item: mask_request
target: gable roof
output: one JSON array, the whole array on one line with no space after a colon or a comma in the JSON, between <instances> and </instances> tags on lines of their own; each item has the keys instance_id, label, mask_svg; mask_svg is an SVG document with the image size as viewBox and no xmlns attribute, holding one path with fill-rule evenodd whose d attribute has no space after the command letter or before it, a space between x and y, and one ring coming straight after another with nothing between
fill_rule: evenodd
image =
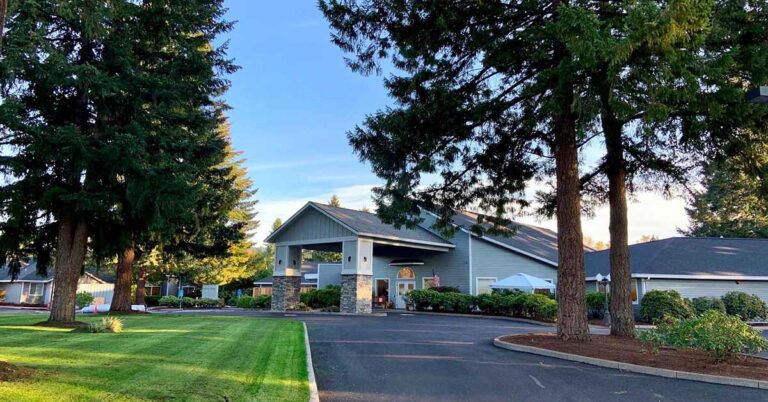
<instances>
[{"instance_id":1,"label":"gable roof","mask_svg":"<svg viewBox=\"0 0 768 402\"><path fill-rule=\"evenodd\" d=\"M484 234L483 236L475 236L490 242L555 266L558 264L558 244L556 232L537 226L513 222L516 229L515 235L509 236ZM463 211L454 215L452 219L454 224L468 232L474 234L471 230L472 226L478 224L478 219L481 215L473 212ZM491 224L483 224L484 227L491 228Z\"/></svg>"},{"instance_id":2,"label":"gable roof","mask_svg":"<svg viewBox=\"0 0 768 402\"><path fill-rule=\"evenodd\" d=\"M640 277L649 276L664 277L689 276L718 278L761 277L768 277L768 239L675 237L644 243L630 245L630 264L632 275ZM585 254L586 275L589 279L599 273L606 276L610 271L609 250L587 253Z\"/></svg>"},{"instance_id":3,"label":"gable roof","mask_svg":"<svg viewBox=\"0 0 768 402\"><path fill-rule=\"evenodd\" d=\"M314 202L309 202L288 220L284 224L265 239L266 242L272 242L280 232L308 208L312 208L320 212L354 233L356 235L377 238L411 241L419 243L436 244L445 247L455 247L452 243L437 235L421 227L410 228L404 227L399 228L381 221L377 215L373 213L327 205Z\"/></svg>"},{"instance_id":4,"label":"gable roof","mask_svg":"<svg viewBox=\"0 0 768 402\"><path fill-rule=\"evenodd\" d=\"M22 263L22 267L19 274L14 282L47 282L53 280L53 269L47 269L47 275L43 276L37 274L37 269L36 262L33 260L26 264ZM7 265L3 265L0 269L0 282L11 282L11 276L7 267Z\"/></svg>"}]
</instances>

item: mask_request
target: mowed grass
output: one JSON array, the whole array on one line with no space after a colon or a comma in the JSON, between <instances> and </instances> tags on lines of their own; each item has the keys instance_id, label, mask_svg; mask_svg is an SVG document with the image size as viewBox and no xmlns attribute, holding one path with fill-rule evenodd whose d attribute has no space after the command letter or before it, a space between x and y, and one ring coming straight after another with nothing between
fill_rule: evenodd
<instances>
[{"instance_id":1,"label":"mowed grass","mask_svg":"<svg viewBox=\"0 0 768 402\"><path fill-rule=\"evenodd\" d=\"M306 401L308 397L306 355L302 323L295 321L238 317L146 315L122 316L125 330L118 334L92 334L64 329L30 326L48 317L28 314L0 316L0 360L34 369L34 375L27 380L0 383L0 401L143 401L148 400L177 401ZM102 318L79 316L79 320L90 321Z\"/></svg>"}]
</instances>

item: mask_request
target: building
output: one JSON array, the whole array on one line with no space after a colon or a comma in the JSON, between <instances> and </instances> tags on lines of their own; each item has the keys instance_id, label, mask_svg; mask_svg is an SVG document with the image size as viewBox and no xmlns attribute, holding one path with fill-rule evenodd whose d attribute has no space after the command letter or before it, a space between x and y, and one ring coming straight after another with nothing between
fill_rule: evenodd
<instances>
[{"instance_id":1,"label":"building","mask_svg":"<svg viewBox=\"0 0 768 402\"><path fill-rule=\"evenodd\" d=\"M12 279L6 266L0 267L0 304L39 306L44 306L50 303L54 291L53 280L53 269L49 268L46 275L38 275L35 261L23 264L19 274L16 279ZM87 272L78 280L78 292L88 292L98 298L102 298L104 303L110 303L114 285L103 280Z\"/></svg>"},{"instance_id":2,"label":"building","mask_svg":"<svg viewBox=\"0 0 768 402\"><path fill-rule=\"evenodd\" d=\"M639 302L644 294L652 290L677 290L684 298L707 297L720 297L731 291L739 291L759 296L763 301L768 302L768 239L701 238L676 237L630 245L630 263L633 286L634 304L639 307ZM599 285L595 282L595 276L599 274L605 276L610 273L609 250L595 252L585 254L588 290L597 290Z\"/></svg>"},{"instance_id":3,"label":"building","mask_svg":"<svg viewBox=\"0 0 768 402\"><path fill-rule=\"evenodd\" d=\"M318 262L303 262L301 269L301 280L300 284L302 293L319 288L318 287ZM253 296L264 295L272 295L273 276L268 276L254 281ZM341 265L340 264L332 264L334 265Z\"/></svg>"},{"instance_id":4,"label":"building","mask_svg":"<svg viewBox=\"0 0 768 402\"><path fill-rule=\"evenodd\" d=\"M304 206L265 240L275 245L275 266L272 281L272 310L283 311L296 305L301 287L302 249L342 252L342 264L319 265L317 287L324 287L329 284L339 284L342 288L341 312L350 313L370 313L373 298L385 297L398 308L405 308L403 295L410 290L431 287L437 278L439 285L457 287L460 291L476 295L492 291L490 287L495 281L517 273L524 273L555 282L558 253L556 233L536 226L518 224L512 236L479 236L471 231L472 226L478 224L478 215L466 212L457 214L452 218L455 229L452 237L445 236L432 228L437 217L428 212L422 212L423 222L414 228L398 228L382 222L375 214L311 202Z\"/></svg>"}]
</instances>

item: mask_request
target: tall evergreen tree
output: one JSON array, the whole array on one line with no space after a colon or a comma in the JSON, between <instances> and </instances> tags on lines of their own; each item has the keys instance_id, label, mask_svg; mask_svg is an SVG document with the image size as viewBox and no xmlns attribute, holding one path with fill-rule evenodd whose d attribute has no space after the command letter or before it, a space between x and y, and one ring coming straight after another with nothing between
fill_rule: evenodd
<instances>
[{"instance_id":1,"label":"tall evergreen tree","mask_svg":"<svg viewBox=\"0 0 768 402\"><path fill-rule=\"evenodd\" d=\"M523 193L527 182L552 167L557 182L556 205L559 251L558 284L558 334L565 339L581 340L589 338L586 316L578 156L579 134L584 132L579 117L574 57L564 41L564 18L571 3L559 0L545 3L520 0L463 2L443 1L380 1L322 0L319 5L333 29L332 41L354 57L347 61L353 70L363 73L380 72L379 62L387 58L402 74L388 77L384 82L397 105L372 115L348 135L360 157L370 162L375 173L386 181L384 186L374 190L378 215L385 221L399 225L418 222L418 205L423 205L439 214L438 227L449 232L452 212L475 204L489 212L493 231L509 223L505 216L516 208L528 205ZM423 175L439 176L438 184L422 183ZM483 231L480 221L474 230Z\"/></svg>"},{"instance_id":2,"label":"tall evergreen tree","mask_svg":"<svg viewBox=\"0 0 768 402\"><path fill-rule=\"evenodd\" d=\"M8 4L8 0L0 0L0 52L2 49L2 40L3 38L5 17L7 12Z\"/></svg>"},{"instance_id":3,"label":"tall evergreen tree","mask_svg":"<svg viewBox=\"0 0 768 402\"><path fill-rule=\"evenodd\" d=\"M335 194L334 193L328 202L329 205L336 207L341 207L341 203L337 195Z\"/></svg>"},{"instance_id":4,"label":"tall evergreen tree","mask_svg":"<svg viewBox=\"0 0 768 402\"><path fill-rule=\"evenodd\" d=\"M223 49L211 49L209 45L217 34L228 30L231 25L220 20L223 13L221 2L165 0L138 3L126 1L104 3L85 0L63 2L30 0L11 10L4 52L6 56L0 72L4 101L0 108L0 117L5 143L17 152L0 161L5 180L0 190L4 215L10 217L1 225L0 250L12 259L28 250L37 255L39 267L45 270L55 247L55 290L50 321L74 321L76 287L90 235L102 251L107 244L99 232L127 216L137 216L137 205L154 204L155 192L175 193L161 178L169 170L184 174L187 162L210 157L218 152L213 133L219 122L222 107L215 99L228 85L219 74L232 71L232 64L224 58ZM126 250L134 240L121 230L110 245ZM169 198L160 214L179 210L175 198ZM133 198L132 213L115 212ZM206 136L215 144L202 148ZM197 139L198 146L190 146L189 136ZM156 220L149 218L156 230L162 220ZM166 171L155 171L164 162Z\"/></svg>"}]
</instances>

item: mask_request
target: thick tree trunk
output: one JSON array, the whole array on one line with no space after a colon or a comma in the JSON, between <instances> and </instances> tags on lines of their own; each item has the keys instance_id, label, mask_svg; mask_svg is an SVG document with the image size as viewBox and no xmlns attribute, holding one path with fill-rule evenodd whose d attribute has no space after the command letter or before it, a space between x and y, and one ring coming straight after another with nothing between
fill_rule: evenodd
<instances>
[{"instance_id":1,"label":"thick tree trunk","mask_svg":"<svg viewBox=\"0 0 768 402\"><path fill-rule=\"evenodd\" d=\"M556 211L558 231L558 255L557 289L558 309L558 336L564 340L581 341L589 340L589 330L587 318L583 237L581 224L580 185L578 158L578 148L575 129L576 117L572 111L573 93L572 79L567 76L556 76L553 80L553 96L557 97L559 112L553 120L554 142L554 149L556 168ZM560 42L554 42L553 59L556 66L561 64L568 56L566 46ZM552 0L553 8L556 12L562 4L567 4L567 0Z\"/></svg>"},{"instance_id":2,"label":"thick tree trunk","mask_svg":"<svg viewBox=\"0 0 768 402\"><path fill-rule=\"evenodd\" d=\"M114 292L110 309L111 312L130 312L132 303L131 296L131 290L133 266L135 255L134 245L125 248L118 258L116 281L114 288Z\"/></svg>"},{"instance_id":3,"label":"thick tree trunk","mask_svg":"<svg viewBox=\"0 0 768 402\"><path fill-rule=\"evenodd\" d=\"M8 1L6 0L0 0L0 50L2 50L2 43L4 27L4 23L6 15Z\"/></svg>"},{"instance_id":4,"label":"thick tree trunk","mask_svg":"<svg viewBox=\"0 0 768 402\"><path fill-rule=\"evenodd\" d=\"M622 133L623 126L611 113L608 101L608 94L606 90L602 95L605 111L602 115L602 124L606 143L607 155L607 172L609 183L610 227L610 273L611 277L609 310L611 315L611 335L627 337L634 337L635 333L634 311L632 304L631 276L628 243L628 218L626 190L626 167L623 154Z\"/></svg>"},{"instance_id":5,"label":"thick tree trunk","mask_svg":"<svg viewBox=\"0 0 768 402\"><path fill-rule=\"evenodd\" d=\"M138 305L146 305L145 298L145 293L146 277L147 273L146 272L146 268L141 267L137 276L137 281L136 296L135 303Z\"/></svg>"},{"instance_id":6,"label":"thick tree trunk","mask_svg":"<svg viewBox=\"0 0 768 402\"><path fill-rule=\"evenodd\" d=\"M54 323L69 323L75 321L76 299L77 285L81 272L87 249L88 227L84 221L70 217L60 219L59 226L54 272L54 292L51 307L51 312L48 321Z\"/></svg>"}]
</instances>

